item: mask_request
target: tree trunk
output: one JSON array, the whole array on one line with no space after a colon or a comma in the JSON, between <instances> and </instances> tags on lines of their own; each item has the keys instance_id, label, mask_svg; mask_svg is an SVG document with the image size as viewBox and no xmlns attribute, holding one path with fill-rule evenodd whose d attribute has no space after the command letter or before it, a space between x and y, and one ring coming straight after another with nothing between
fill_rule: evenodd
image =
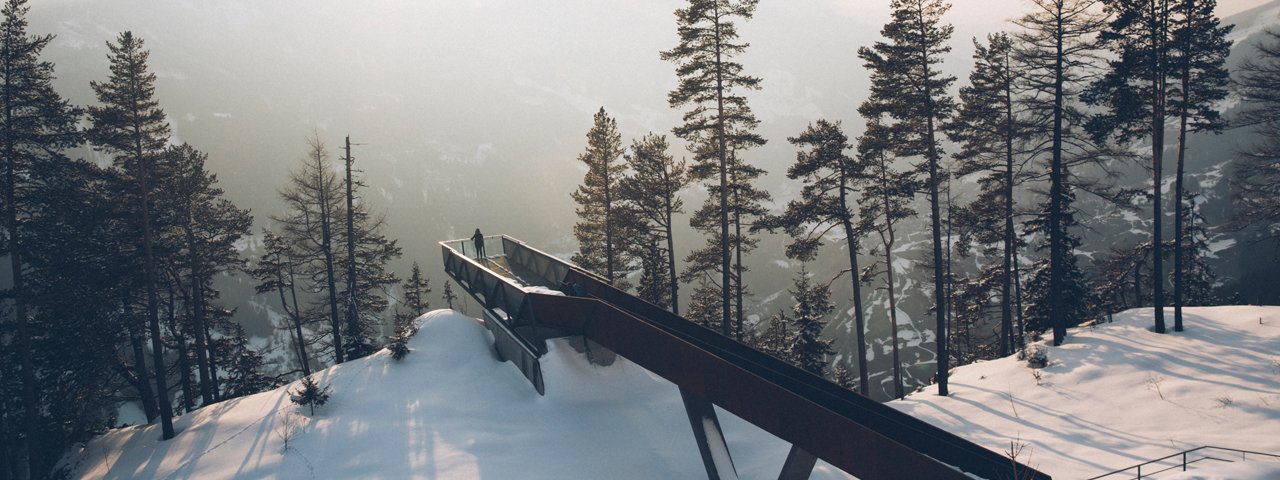
<instances>
[{"instance_id":1,"label":"tree trunk","mask_svg":"<svg viewBox=\"0 0 1280 480\"><path fill-rule=\"evenodd\" d=\"M931 95L926 95L928 104L927 132L929 177L932 247L932 252L934 267L934 287L935 309L938 394L942 396L948 395L949 355L947 347L946 300L944 270L942 251L941 224L940 212L938 158L934 133L933 112L933 100ZM927 78L927 66L925 69Z\"/></svg>"},{"instance_id":2,"label":"tree trunk","mask_svg":"<svg viewBox=\"0 0 1280 480\"><path fill-rule=\"evenodd\" d=\"M153 361L155 368L156 393L162 429L162 441L174 438L171 407L168 397L167 381L163 345L160 328L158 306L159 301L156 282L155 261L153 251L153 238L150 207L151 194L150 189L150 172L152 165L142 149L141 142L142 131L135 126L134 136L135 140L135 157L139 164L139 184L142 195L141 211L143 234L145 280L147 294L147 317L150 331Z\"/></svg>"},{"instance_id":3,"label":"tree trunk","mask_svg":"<svg viewBox=\"0 0 1280 480\"><path fill-rule=\"evenodd\" d=\"M171 284L168 286L168 324L175 337L178 353L180 387L183 394L183 408L188 412L195 409L194 400L194 391L192 387L187 345L185 336L177 323L176 307L177 309L175 286Z\"/></svg>"},{"instance_id":4,"label":"tree trunk","mask_svg":"<svg viewBox=\"0 0 1280 480\"><path fill-rule=\"evenodd\" d=\"M354 209L353 188L351 146L349 136L346 136L345 143L346 207L346 222L347 276L348 297L347 302L347 324L348 332L352 337L347 341L355 341L360 333L360 326L358 320L356 289L357 283L355 249L356 240L354 230Z\"/></svg>"},{"instance_id":5,"label":"tree trunk","mask_svg":"<svg viewBox=\"0 0 1280 480\"><path fill-rule=\"evenodd\" d=\"M869 396L869 376L867 365L865 330L865 320L860 289L860 275L857 256L858 252L858 243L852 223L852 213L849 205L848 192L845 186L849 180L843 164L840 169L841 186L840 191L840 204L842 211L842 225L846 238L846 244L851 274L851 284L855 314L854 318L855 322L859 375L859 392L864 396Z\"/></svg>"},{"instance_id":6,"label":"tree trunk","mask_svg":"<svg viewBox=\"0 0 1280 480\"><path fill-rule=\"evenodd\" d=\"M721 33L720 2L715 2L713 7L715 48L715 64L717 115L716 127L717 132L720 185L719 198L721 233L720 237L722 281L721 285L722 313L721 331L723 335L729 336L731 317L730 269L728 195L728 178L726 124L724 105L724 96Z\"/></svg>"},{"instance_id":7,"label":"tree trunk","mask_svg":"<svg viewBox=\"0 0 1280 480\"><path fill-rule=\"evenodd\" d=\"M193 332L195 336L195 344L199 386L202 405L208 405L214 402L214 396L209 371L206 331L202 288L203 280L202 271L198 262L199 255L197 249L194 231L191 225L195 220L193 213L188 208L187 215L188 226L185 231L191 280L189 306L191 313Z\"/></svg>"},{"instance_id":8,"label":"tree trunk","mask_svg":"<svg viewBox=\"0 0 1280 480\"><path fill-rule=\"evenodd\" d=\"M1015 232L1013 207L1014 169L1014 150L1013 141L1015 134L1014 127L1011 68L1011 62L1006 52L1005 62L1006 74L1004 87L1005 99L1005 144L1004 205L1005 219L1003 237L1003 243L1001 297L1001 336L1000 357L1009 356L1015 348L1010 295L1011 285L1015 280L1013 274L1015 251Z\"/></svg>"},{"instance_id":9,"label":"tree trunk","mask_svg":"<svg viewBox=\"0 0 1280 480\"><path fill-rule=\"evenodd\" d=\"M311 374L309 362L309 358L306 351L306 342L302 328L302 321L297 299L292 260L289 264L290 286L290 293L292 298L293 308L291 316L295 332L298 342L298 352L300 356L300 361L304 376L308 376ZM281 301L284 302L283 293L281 291Z\"/></svg>"},{"instance_id":10,"label":"tree trunk","mask_svg":"<svg viewBox=\"0 0 1280 480\"><path fill-rule=\"evenodd\" d=\"M1184 246L1183 242L1184 230L1184 167L1188 128L1188 119L1191 100L1189 91L1190 85L1190 71L1189 66L1184 65L1182 70L1181 83L1182 107L1179 116L1179 128L1177 161L1175 181L1175 201L1174 266L1174 332L1183 332L1183 317L1182 313L1184 281Z\"/></svg>"},{"instance_id":11,"label":"tree trunk","mask_svg":"<svg viewBox=\"0 0 1280 480\"><path fill-rule=\"evenodd\" d=\"M129 293L125 291L123 306L129 328L130 342L136 374L138 381L136 385L147 422L152 424L159 415L156 403L156 398L151 388L150 374L146 364L143 340L144 334L141 327L141 323L133 314L131 303L132 303Z\"/></svg>"},{"instance_id":12,"label":"tree trunk","mask_svg":"<svg viewBox=\"0 0 1280 480\"><path fill-rule=\"evenodd\" d=\"M1055 42L1056 47L1052 143L1052 151L1050 173L1049 231L1050 253L1049 263L1050 273L1049 298L1050 321L1053 331L1053 346L1059 346L1065 341L1066 331L1064 314L1065 300L1062 292L1063 288L1066 250L1062 221L1062 203L1064 192L1064 172L1062 157L1063 138L1064 64L1063 12L1059 4Z\"/></svg>"},{"instance_id":13,"label":"tree trunk","mask_svg":"<svg viewBox=\"0 0 1280 480\"><path fill-rule=\"evenodd\" d=\"M1157 19L1157 1L1151 3L1152 13L1152 51L1151 55L1152 69L1152 119L1151 123L1152 139L1153 185L1153 272L1152 276L1153 288L1153 301L1155 325L1154 329L1155 333L1166 333L1163 307L1164 301L1164 292L1162 226L1162 176L1164 141L1164 106L1165 95L1162 71L1164 66L1163 58L1160 51L1163 47L1163 30Z\"/></svg>"},{"instance_id":14,"label":"tree trunk","mask_svg":"<svg viewBox=\"0 0 1280 480\"><path fill-rule=\"evenodd\" d=\"M330 227L332 218L329 203L329 194L325 188L324 173L323 165L319 165L317 177L320 187L320 207L322 243L321 245L323 253L326 271L326 279L330 312L330 321L332 333L335 363L339 364L345 362L345 357L343 349L341 329L342 325L339 320L338 303L334 267L334 258L332 248L332 239Z\"/></svg>"},{"instance_id":15,"label":"tree trunk","mask_svg":"<svg viewBox=\"0 0 1280 480\"><path fill-rule=\"evenodd\" d=\"M671 296L671 309L674 314L679 315L678 300L678 277L676 269L675 257L673 241L673 215L671 198L675 193L669 190L666 193L664 201L665 215L665 233L667 249L667 259L669 271L669 277ZM664 185L670 188L670 181L668 173L664 168Z\"/></svg>"}]
</instances>

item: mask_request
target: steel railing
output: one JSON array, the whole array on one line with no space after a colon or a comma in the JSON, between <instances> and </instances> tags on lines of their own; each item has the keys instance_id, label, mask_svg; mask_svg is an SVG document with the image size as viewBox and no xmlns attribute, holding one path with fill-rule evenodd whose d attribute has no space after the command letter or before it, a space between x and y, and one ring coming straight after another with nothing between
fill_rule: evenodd
<instances>
[{"instance_id":1,"label":"steel railing","mask_svg":"<svg viewBox=\"0 0 1280 480\"><path fill-rule=\"evenodd\" d=\"M1280 459L1280 455L1260 452L1213 446L1202 446L1179 452L1087 479L1094 480L1129 474L1134 476L1121 477L1128 479L1138 479L1175 469L1187 470L1187 466L1203 461L1236 462L1234 458L1238 453L1240 462L1248 459L1248 455L1265 458ZM1222 458L1208 454L1195 455L1209 451L1226 452L1230 458ZM1170 464L1163 461L1179 458ZM1144 467L1148 467L1145 473Z\"/></svg>"}]
</instances>

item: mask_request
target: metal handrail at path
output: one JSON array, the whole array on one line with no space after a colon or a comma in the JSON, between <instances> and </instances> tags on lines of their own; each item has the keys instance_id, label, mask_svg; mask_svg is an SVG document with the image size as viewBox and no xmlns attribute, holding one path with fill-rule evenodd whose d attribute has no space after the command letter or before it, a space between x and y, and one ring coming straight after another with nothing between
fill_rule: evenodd
<instances>
[{"instance_id":1,"label":"metal handrail at path","mask_svg":"<svg viewBox=\"0 0 1280 480\"><path fill-rule=\"evenodd\" d=\"M478 278L502 275L444 242L446 271L483 304L506 313L492 316L531 344L541 344L548 336L580 334L675 384L680 390L710 478L732 478L732 468L711 451L725 448L711 403L794 445L781 478L807 478L816 457L864 480L896 478L964 479L973 478L1048 479L1049 476L890 407L885 406L610 286L601 278L508 237L502 237L506 265L525 281L521 283L509 278ZM577 296L540 293L536 287L564 288Z\"/></svg>"},{"instance_id":2,"label":"metal handrail at path","mask_svg":"<svg viewBox=\"0 0 1280 480\"><path fill-rule=\"evenodd\" d=\"M1140 479L1168 471L1178 469L1187 471L1187 466L1204 461L1214 461L1231 463L1237 461L1235 457L1239 455L1239 461L1247 461L1249 455L1270 460L1280 460L1280 455L1232 448L1212 446L1201 446L1172 454L1094 477L1087 480L1096 480L1121 476L1126 479ZM1228 455L1212 456L1208 451L1224 452ZM1180 461L1176 461L1169 464L1164 461L1180 457ZM1144 467L1148 467L1146 472L1142 471Z\"/></svg>"}]
</instances>

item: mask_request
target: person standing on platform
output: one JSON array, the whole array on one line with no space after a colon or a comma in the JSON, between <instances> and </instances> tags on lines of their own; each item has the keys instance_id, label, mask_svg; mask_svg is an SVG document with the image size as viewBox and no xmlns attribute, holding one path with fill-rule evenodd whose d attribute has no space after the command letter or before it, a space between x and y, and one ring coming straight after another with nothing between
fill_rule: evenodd
<instances>
[{"instance_id":1,"label":"person standing on platform","mask_svg":"<svg viewBox=\"0 0 1280 480\"><path fill-rule=\"evenodd\" d=\"M476 253L476 258L482 260L487 259L484 241L484 237L479 228L477 228L471 239L475 247Z\"/></svg>"}]
</instances>

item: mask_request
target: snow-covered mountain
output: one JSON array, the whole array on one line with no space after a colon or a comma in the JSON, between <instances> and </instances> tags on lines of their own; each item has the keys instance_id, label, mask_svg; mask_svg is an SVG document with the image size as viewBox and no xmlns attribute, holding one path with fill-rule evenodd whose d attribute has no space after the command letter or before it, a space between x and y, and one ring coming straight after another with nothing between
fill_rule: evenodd
<instances>
[{"instance_id":1,"label":"snow-covered mountain","mask_svg":"<svg viewBox=\"0 0 1280 480\"><path fill-rule=\"evenodd\" d=\"M570 339L554 340L542 363L548 394L540 397L513 366L496 361L488 332L475 320L449 311L435 311L420 318L421 331L409 342L413 352L399 363L383 352L316 373L315 378L333 388L332 398L311 417L287 399L290 386L202 408L176 419L177 438L161 443L157 426L136 426L110 431L63 459L75 478L449 478L632 478L641 479L696 478L705 475L675 386L622 358L607 366L590 364ZM1280 454L1280 314L1280 307L1215 307L1188 309L1185 333L1160 335L1149 332L1150 310L1136 310L1114 315L1113 322L1073 330L1067 344L1048 349L1048 367L1034 371L1014 357L960 367L951 378L952 396L939 398L931 388L889 404L1000 453L1021 445L1020 460L1058 478L1084 478L1199 446L1208 445ZM740 478L775 477L789 449L785 443L723 411L719 412ZM1185 478L1280 478L1280 459L1245 463L1197 462ZM812 479L849 478L821 461Z\"/></svg>"}]
</instances>

